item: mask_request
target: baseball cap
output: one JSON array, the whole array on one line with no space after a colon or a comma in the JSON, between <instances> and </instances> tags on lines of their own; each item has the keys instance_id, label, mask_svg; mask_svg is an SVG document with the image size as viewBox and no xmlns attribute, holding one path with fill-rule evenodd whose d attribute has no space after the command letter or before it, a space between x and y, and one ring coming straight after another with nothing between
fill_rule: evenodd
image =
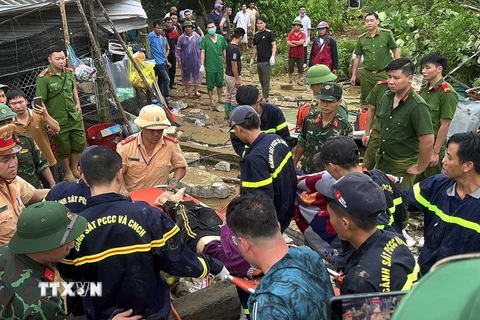
<instances>
[{"instance_id":1,"label":"baseball cap","mask_svg":"<svg viewBox=\"0 0 480 320\"><path fill-rule=\"evenodd\" d=\"M0 84L0 89L3 89L5 92L8 88L8 85Z\"/></svg>"},{"instance_id":2,"label":"baseball cap","mask_svg":"<svg viewBox=\"0 0 480 320\"><path fill-rule=\"evenodd\" d=\"M254 116L259 117L256 111L250 106L245 105L241 105L236 107L233 111L230 116L230 126L233 127L233 126L242 124L249 120Z\"/></svg>"},{"instance_id":3,"label":"baseball cap","mask_svg":"<svg viewBox=\"0 0 480 320\"><path fill-rule=\"evenodd\" d=\"M353 139L349 137L345 136L337 136L328 138L322 147L320 154L320 160L324 163L331 163L337 165L343 165L349 163L356 160L358 163L359 159L359 150L357 145Z\"/></svg>"},{"instance_id":4,"label":"baseball cap","mask_svg":"<svg viewBox=\"0 0 480 320\"><path fill-rule=\"evenodd\" d=\"M338 204L349 214L353 217L363 221L375 221L380 213L385 212L386 205L385 196L380 186L373 181L369 176L360 172L351 172L329 185L322 185L316 186L317 190L326 197L331 199Z\"/></svg>"},{"instance_id":5,"label":"baseball cap","mask_svg":"<svg viewBox=\"0 0 480 320\"><path fill-rule=\"evenodd\" d=\"M220 8L224 6L219 2L215 2L214 7L215 8Z\"/></svg>"},{"instance_id":6,"label":"baseball cap","mask_svg":"<svg viewBox=\"0 0 480 320\"><path fill-rule=\"evenodd\" d=\"M319 100L328 101L334 101L338 100L342 98L343 91L341 86L333 82L327 82L323 84L317 97Z\"/></svg>"},{"instance_id":7,"label":"baseball cap","mask_svg":"<svg viewBox=\"0 0 480 320\"><path fill-rule=\"evenodd\" d=\"M77 214L71 213L67 207L57 202L51 201L44 201L46 202L35 203L24 210L19 216L17 224L17 230L8 245L11 251L18 254L24 254L48 251L57 248L74 240L84 232L87 226L87 220L83 217Z\"/></svg>"},{"instance_id":8,"label":"baseball cap","mask_svg":"<svg viewBox=\"0 0 480 320\"><path fill-rule=\"evenodd\" d=\"M442 264L436 269L431 271L419 280L415 286L407 293L393 314L392 320L396 320L407 319L412 320L435 319L462 320L477 320L480 313L480 281L475 276L480 268L480 257L466 259L447 262ZM468 254L454 257L455 258L462 258L466 256L474 256L479 254ZM454 258L450 257L442 260Z\"/></svg>"}]
</instances>

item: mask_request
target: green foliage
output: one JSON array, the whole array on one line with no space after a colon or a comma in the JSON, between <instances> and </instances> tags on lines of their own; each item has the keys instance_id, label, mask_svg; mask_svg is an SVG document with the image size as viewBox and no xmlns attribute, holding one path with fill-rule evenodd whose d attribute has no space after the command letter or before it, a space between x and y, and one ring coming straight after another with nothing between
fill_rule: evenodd
<instances>
[{"instance_id":1,"label":"green foliage","mask_svg":"<svg viewBox=\"0 0 480 320\"><path fill-rule=\"evenodd\" d=\"M349 66L352 54L354 50L356 45L356 41L348 38L337 40L337 47L339 58L339 67L340 69L338 73L338 79L344 79L349 77Z\"/></svg>"},{"instance_id":2,"label":"green foliage","mask_svg":"<svg viewBox=\"0 0 480 320\"><path fill-rule=\"evenodd\" d=\"M289 49L286 44L286 37L281 37L280 40L277 36L276 42L277 46L277 51L276 56L275 58L276 62L272 69L272 75L277 76L288 73L288 55Z\"/></svg>"}]
</instances>

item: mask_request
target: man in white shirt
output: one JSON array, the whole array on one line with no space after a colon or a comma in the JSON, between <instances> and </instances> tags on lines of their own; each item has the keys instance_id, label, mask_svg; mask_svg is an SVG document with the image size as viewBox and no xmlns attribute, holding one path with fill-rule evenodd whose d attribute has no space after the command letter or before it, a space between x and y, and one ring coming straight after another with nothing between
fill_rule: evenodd
<instances>
[{"instance_id":1,"label":"man in white shirt","mask_svg":"<svg viewBox=\"0 0 480 320\"><path fill-rule=\"evenodd\" d=\"M246 4L242 4L241 11L237 12L236 17L235 15L234 21L236 28L240 28L244 29L246 34L247 34L248 30L251 25L250 15L246 12L247 7ZM246 36L242 40L241 45L241 49L244 53L247 49L247 45L248 41Z\"/></svg>"},{"instance_id":2,"label":"man in white shirt","mask_svg":"<svg viewBox=\"0 0 480 320\"><path fill-rule=\"evenodd\" d=\"M306 36L306 40L303 45L304 47L304 67L306 67L308 55L307 54L307 48L309 44L310 40L311 23L311 19L306 15L306 7L304 6L300 6L299 9L299 16L296 17L295 20L300 20L302 23L302 31Z\"/></svg>"}]
</instances>

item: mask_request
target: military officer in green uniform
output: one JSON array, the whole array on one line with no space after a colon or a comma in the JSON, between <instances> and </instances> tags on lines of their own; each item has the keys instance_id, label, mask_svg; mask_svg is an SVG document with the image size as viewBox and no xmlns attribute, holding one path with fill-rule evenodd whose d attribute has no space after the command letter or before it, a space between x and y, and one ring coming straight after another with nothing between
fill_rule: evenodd
<instances>
[{"instance_id":1,"label":"military officer in green uniform","mask_svg":"<svg viewBox=\"0 0 480 320\"><path fill-rule=\"evenodd\" d=\"M420 174L429 166L434 140L433 131L429 108L425 101L411 89L411 84L415 70L414 64L408 58L398 58L388 64L386 69L389 77L388 84L390 90L383 96L377 112L377 118L380 123L379 146L376 155L376 168L383 171L404 178L398 186L403 189L408 189L414 184L415 176Z\"/></svg>"},{"instance_id":2,"label":"military officer in green uniform","mask_svg":"<svg viewBox=\"0 0 480 320\"><path fill-rule=\"evenodd\" d=\"M424 79L428 81L427 85L420 90L419 94L426 102L430 109L435 141L429 166L422 174L417 176L416 182L419 182L430 176L441 173L442 167L442 160L445 155L446 143L446 138L449 128L457 107L458 101L458 96L452 86L446 82L442 76L442 72L447 69L447 58L436 52L425 55L421 60L422 72Z\"/></svg>"},{"instance_id":3,"label":"military officer in green uniform","mask_svg":"<svg viewBox=\"0 0 480 320\"><path fill-rule=\"evenodd\" d=\"M294 164L296 168L302 156L303 156L301 171L307 174L320 171L324 169L319 163L314 161L313 156L320 152L324 143L329 137L342 135L351 137L353 134L353 128L346 118L340 116L337 110L342 101L342 89L338 84L331 82L327 82L322 85L318 98L320 102L319 108L310 111L303 121L302 128L298 140L294 156Z\"/></svg>"},{"instance_id":4,"label":"military officer in green uniform","mask_svg":"<svg viewBox=\"0 0 480 320\"><path fill-rule=\"evenodd\" d=\"M13 135L14 142L23 148L17 153L18 165L18 175L21 177L37 189L41 189L43 188L40 177L41 174L46 180L53 182L54 180L47 161L43 154L39 149L33 139L30 135L18 132L14 132ZM13 118L17 115L6 105L0 103L0 126L3 126L7 124L13 123Z\"/></svg>"},{"instance_id":5,"label":"military officer in green uniform","mask_svg":"<svg viewBox=\"0 0 480 320\"><path fill-rule=\"evenodd\" d=\"M84 217L70 212L68 208L57 202L47 201L34 204L23 211L18 220L17 230L8 244L0 248L0 306L0 319L37 319L60 320L67 319L64 302L57 290L57 295L53 295L51 287L46 289L46 294L44 297L39 286L40 282L63 281L59 278L55 279L55 269L53 265L63 260L74 246L74 240L82 234L87 227L87 221ZM143 316L130 316L132 309L114 316L111 320L121 320L126 319L137 320Z\"/></svg>"},{"instance_id":6,"label":"military officer in green uniform","mask_svg":"<svg viewBox=\"0 0 480 320\"><path fill-rule=\"evenodd\" d=\"M77 90L74 83L73 74L73 70L66 67L66 60L64 52L59 48L51 48L49 52L48 60L50 64L47 68L40 73L36 81L36 96L41 97L49 113L60 124L60 132L52 138L58 147L58 151L57 155L65 172L65 180L70 181L74 181L80 177L77 170L79 158L82 151L85 147L85 136L82 123L80 103Z\"/></svg>"},{"instance_id":7,"label":"military officer in green uniform","mask_svg":"<svg viewBox=\"0 0 480 320\"><path fill-rule=\"evenodd\" d=\"M366 99L376 82L382 80L387 79L385 68L390 61L392 61L390 51L391 50L395 59L400 58L400 53L392 33L390 30L379 28L379 17L375 12L366 14L365 21L365 25L368 31L364 34L360 35L354 52L356 56L353 63L351 82L352 86L356 84L357 76L357 70L359 66L362 55L363 55L363 67L360 80L361 92L360 102L364 110L369 106Z\"/></svg>"},{"instance_id":8,"label":"military officer in green uniform","mask_svg":"<svg viewBox=\"0 0 480 320\"><path fill-rule=\"evenodd\" d=\"M304 119L310 110L315 110L319 109L319 102L317 98L321 87L323 83L328 82L332 82L336 80L337 76L331 72L327 66L322 64L318 64L309 68L306 74L306 82L310 87L312 91L313 95L311 102L300 106L297 112L297 126L300 130ZM346 101L342 98L340 106L337 110L338 114L348 120L348 112L347 105Z\"/></svg>"},{"instance_id":9,"label":"military officer in green uniform","mask_svg":"<svg viewBox=\"0 0 480 320\"><path fill-rule=\"evenodd\" d=\"M32 205L23 211L18 220L16 232L8 244L0 248L0 282L2 286L0 293L0 319L66 319L63 299L59 296L51 296L51 288L47 288L47 296L42 296L39 282L55 282L55 270L52 264L62 261L74 246L74 240L83 233L87 226L86 219L76 214L71 213L64 205L56 202L40 202Z\"/></svg>"},{"instance_id":10,"label":"military officer in green uniform","mask_svg":"<svg viewBox=\"0 0 480 320\"><path fill-rule=\"evenodd\" d=\"M364 134L362 138L362 143L366 148L365 155L364 153L363 167L371 171L375 166L375 155L378 148L379 142L378 138L380 130L378 121L376 121L376 112L377 108L380 104L381 100L388 89L388 80L379 80L369 94L366 99L368 105L367 116Z\"/></svg>"}]
</instances>

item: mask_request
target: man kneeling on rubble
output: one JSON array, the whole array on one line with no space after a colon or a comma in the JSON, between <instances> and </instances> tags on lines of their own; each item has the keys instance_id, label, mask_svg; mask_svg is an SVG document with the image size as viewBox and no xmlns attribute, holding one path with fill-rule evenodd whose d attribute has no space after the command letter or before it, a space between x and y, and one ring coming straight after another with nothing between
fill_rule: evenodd
<instances>
[{"instance_id":1,"label":"man kneeling on rubble","mask_svg":"<svg viewBox=\"0 0 480 320\"><path fill-rule=\"evenodd\" d=\"M340 239L349 241L356 250L347 263L341 279L337 279L341 284L340 290L341 294L347 294L409 290L417 279L419 268L412 254L404 241L396 233L380 230L376 227L378 215L385 211L385 196L380 186L373 181L369 176L359 172L353 172L347 174L333 183L319 186L319 191L325 196L331 224L337 233Z\"/></svg>"},{"instance_id":2,"label":"man kneeling on rubble","mask_svg":"<svg viewBox=\"0 0 480 320\"><path fill-rule=\"evenodd\" d=\"M333 290L328 273L322 260L315 252L308 248L288 247L280 231L280 225L277 219L274 204L268 196L260 194L248 194L240 198L237 205L226 215L227 223L232 230L239 250L243 256L248 262L262 270L265 275L255 291L248 300L248 307L251 318L255 320L270 319L294 319L298 320L315 319L327 319L327 306L328 300L333 294Z\"/></svg>"},{"instance_id":3,"label":"man kneeling on rubble","mask_svg":"<svg viewBox=\"0 0 480 320\"><path fill-rule=\"evenodd\" d=\"M184 194L185 188L181 188L177 193L173 194L167 191L156 199L155 204L161 206L164 210L180 228L180 235L182 242L192 250L202 254L208 255L220 260L233 275L252 278L262 273L260 269L257 269L248 263L242 256L233 238L233 232L220 218L213 208L200 205L192 201L182 201ZM239 201L239 198L235 198L231 202L227 209L227 213L232 210Z\"/></svg>"}]
</instances>

